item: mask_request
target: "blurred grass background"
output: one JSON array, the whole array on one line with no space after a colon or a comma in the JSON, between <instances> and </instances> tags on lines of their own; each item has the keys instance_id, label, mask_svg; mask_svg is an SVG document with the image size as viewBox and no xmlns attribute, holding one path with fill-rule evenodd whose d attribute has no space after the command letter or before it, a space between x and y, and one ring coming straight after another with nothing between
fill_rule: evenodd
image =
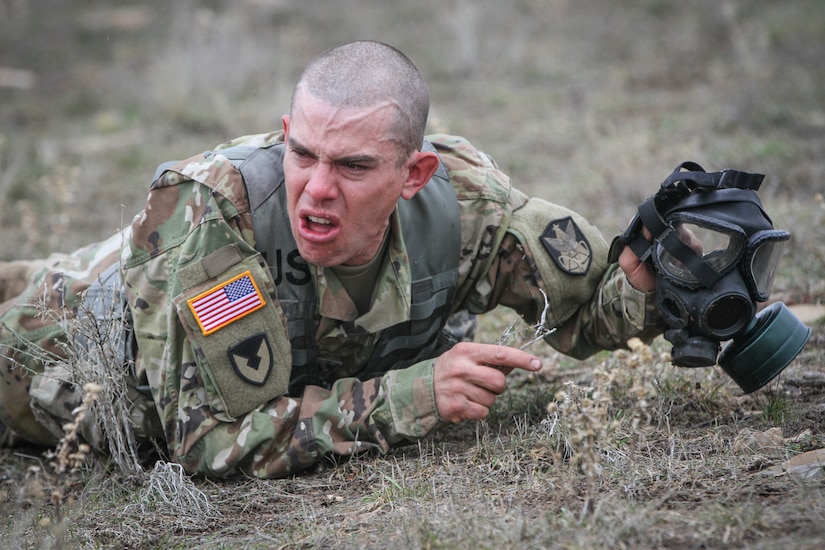
<instances>
[{"instance_id":1,"label":"blurred grass background","mask_svg":"<svg viewBox=\"0 0 825 550\"><path fill-rule=\"evenodd\" d=\"M397 46L417 64L432 87L432 129L464 135L497 160L522 190L570 206L592 219L609 238L622 229L637 207L682 160L695 160L711 171L734 168L768 175L760 194L777 226L795 233L776 288L789 301L819 301L823 294L825 215L821 194L825 188L825 3L818 0L685 0L574 1L570 0L420 0L416 2L371 2L367 0L237 0L184 1L0 0L0 259L40 257L54 250L67 251L109 235L141 209L155 165L165 160L189 156L235 136L278 128L295 81L306 62L324 49L357 38L377 39Z\"/></svg>"}]
</instances>

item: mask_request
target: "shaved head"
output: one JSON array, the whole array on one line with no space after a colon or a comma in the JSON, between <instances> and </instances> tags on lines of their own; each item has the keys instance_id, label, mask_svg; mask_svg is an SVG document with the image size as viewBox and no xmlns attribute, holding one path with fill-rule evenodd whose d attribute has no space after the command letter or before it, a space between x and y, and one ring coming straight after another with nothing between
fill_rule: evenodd
<instances>
[{"instance_id":1,"label":"shaved head","mask_svg":"<svg viewBox=\"0 0 825 550\"><path fill-rule=\"evenodd\" d=\"M367 108L382 102L391 102L397 106L398 114L390 137L397 141L404 158L420 147L423 140L429 108L429 90L416 67L403 53L388 45L373 41L357 41L333 48L319 55L307 65L293 93L290 112L294 111L301 94L305 93L333 106L349 108Z\"/></svg>"}]
</instances>

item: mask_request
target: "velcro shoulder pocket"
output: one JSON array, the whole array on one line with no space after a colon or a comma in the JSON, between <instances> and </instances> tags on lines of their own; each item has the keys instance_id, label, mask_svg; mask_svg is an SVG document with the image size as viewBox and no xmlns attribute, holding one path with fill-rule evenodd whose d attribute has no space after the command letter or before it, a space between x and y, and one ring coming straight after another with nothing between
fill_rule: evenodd
<instances>
[{"instance_id":1,"label":"velcro shoulder pocket","mask_svg":"<svg viewBox=\"0 0 825 550\"><path fill-rule=\"evenodd\" d=\"M287 392L291 369L291 351L284 315L276 297L274 285L259 254L244 257L235 243L218 249L200 260L179 269L176 273L182 292L173 299L180 320L195 351L213 411L217 413L225 412L228 417L236 418Z\"/></svg>"}]
</instances>

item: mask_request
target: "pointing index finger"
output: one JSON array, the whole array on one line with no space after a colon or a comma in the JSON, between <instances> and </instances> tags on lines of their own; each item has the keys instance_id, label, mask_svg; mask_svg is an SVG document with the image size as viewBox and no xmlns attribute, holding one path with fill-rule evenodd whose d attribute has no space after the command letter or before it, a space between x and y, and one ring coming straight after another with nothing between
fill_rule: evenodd
<instances>
[{"instance_id":1,"label":"pointing index finger","mask_svg":"<svg viewBox=\"0 0 825 550\"><path fill-rule=\"evenodd\" d=\"M537 371L542 368L542 364L539 358L522 350L506 346L490 344L477 344L476 360L479 363L494 367L500 370L518 368L530 371Z\"/></svg>"}]
</instances>

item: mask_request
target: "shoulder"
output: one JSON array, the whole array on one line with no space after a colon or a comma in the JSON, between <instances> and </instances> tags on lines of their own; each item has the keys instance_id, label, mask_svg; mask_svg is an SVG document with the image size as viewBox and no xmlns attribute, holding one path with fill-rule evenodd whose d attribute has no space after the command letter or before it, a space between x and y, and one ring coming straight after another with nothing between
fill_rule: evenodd
<instances>
[{"instance_id":1,"label":"shoulder","mask_svg":"<svg viewBox=\"0 0 825 550\"><path fill-rule=\"evenodd\" d=\"M193 181L204 185L226 196L231 196L236 191L231 189L231 185L236 185L240 183L239 178L231 179L231 175L237 173L236 165L257 149L268 147L283 141L283 135L280 131L271 133L242 136L218 145L212 149L192 156L186 159L164 163L158 168L152 188L155 189L177 185L186 181Z\"/></svg>"},{"instance_id":2,"label":"shoulder","mask_svg":"<svg viewBox=\"0 0 825 550\"><path fill-rule=\"evenodd\" d=\"M462 254L460 261L459 276L462 280L483 275L486 266L494 256L493 252L502 240L510 222L513 211L523 205L527 199L525 195L511 186L510 178L500 170L493 158L477 148L463 137L444 134L434 134L425 138L434 146L446 168L458 200L461 220Z\"/></svg>"},{"instance_id":3,"label":"shoulder","mask_svg":"<svg viewBox=\"0 0 825 550\"><path fill-rule=\"evenodd\" d=\"M459 200L485 200L500 203L505 203L509 201L511 193L510 178L500 170L494 159L489 155L478 149L464 137L445 134L433 134L425 138L434 146L447 170L455 189Z\"/></svg>"},{"instance_id":4,"label":"shoulder","mask_svg":"<svg viewBox=\"0 0 825 550\"><path fill-rule=\"evenodd\" d=\"M166 163L158 169L144 209L134 218L132 224L131 255L126 264L132 265L146 261L181 245L199 227L205 228L207 238L221 240L226 233L229 226L249 241L253 242L248 195L243 178L236 167L237 163L256 150L280 142L281 133L245 136L226 142L209 151L195 155L187 159Z\"/></svg>"}]
</instances>

